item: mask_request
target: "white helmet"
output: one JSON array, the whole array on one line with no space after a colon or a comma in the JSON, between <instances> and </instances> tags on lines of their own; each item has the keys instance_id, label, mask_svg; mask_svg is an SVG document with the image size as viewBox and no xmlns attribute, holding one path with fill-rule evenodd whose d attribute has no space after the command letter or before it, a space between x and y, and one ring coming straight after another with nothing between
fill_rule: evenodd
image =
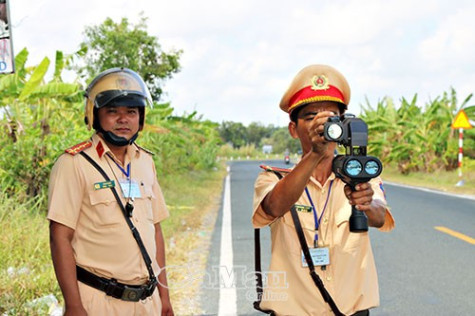
<instances>
[{"instance_id":1,"label":"white helmet","mask_svg":"<svg viewBox=\"0 0 475 316\"><path fill-rule=\"evenodd\" d=\"M98 109L107 105L113 103L119 106L128 106L139 107L140 111L140 128L143 128L145 117L145 107L148 105L152 107L153 103L150 93L143 79L135 72L126 68L111 68L99 74L88 86L85 92L86 101L85 104L85 122L90 130L92 128L96 129L100 128L97 118L95 121L95 115Z\"/></svg>"}]
</instances>

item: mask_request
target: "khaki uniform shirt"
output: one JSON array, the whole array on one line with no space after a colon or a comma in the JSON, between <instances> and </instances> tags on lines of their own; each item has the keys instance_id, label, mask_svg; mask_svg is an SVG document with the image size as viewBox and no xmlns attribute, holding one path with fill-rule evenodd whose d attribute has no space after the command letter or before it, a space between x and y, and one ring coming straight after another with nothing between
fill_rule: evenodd
<instances>
[{"instance_id":1,"label":"khaki uniform shirt","mask_svg":"<svg viewBox=\"0 0 475 316\"><path fill-rule=\"evenodd\" d=\"M379 305L379 293L377 275L368 232L360 233L349 233L349 218L352 210L343 190L345 184L332 174L323 186L311 176L307 188L320 218L328 194L330 194L327 205L319 226L319 245L329 247L330 263L324 271L320 267L316 267L316 271L341 312L347 315ZM264 290L261 308L273 310L279 315L333 315L329 306L323 299L318 289L310 276L308 267L302 266L302 252L290 211L280 218L274 218L266 214L260 204L279 180L273 172L263 172L258 177L255 184L253 227L260 228L270 224L272 247L271 263L268 274L264 276ZM313 212L298 212L309 248L313 248L315 232L315 222ZM371 181L374 192L373 199L385 200L380 178ZM388 231L395 227L391 213L387 210L384 226L379 230ZM295 204L311 206L305 191ZM333 180L331 192L328 191Z\"/></svg>"},{"instance_id":2,"label":"khaki uniform shirt","mask_svg":"<svg viewBox=\"0 0 475 316\"><path fill-rule=\"evenodd\" d=\"M94 184L105 183L104 177L80 154L73 155L66 153L59 157L52 170L49 188L49 196L48 219L62 224L75 230L72 245L77 265L97 275L108 278L115 278L120 282L133 285L145 283L148 279L148 272L139 248L126 222L123 214L110 188L97 189ZM134 200L134 208L131 220L138 230L148 253L153 262L152 267L156 274L160 271L156 261L155 224L168 217L168 211L158 182L154 163L150 154L134 144L128 146L123 170L130 162L130 178L139 185L141 197ZM84 150L108 175L110 179L115 181L115 187L125 206L126 201L118 181L127 178L116 164L120 164L104 141L95 133L91 138L92 146Z\"/></svg>"}]
</instances>

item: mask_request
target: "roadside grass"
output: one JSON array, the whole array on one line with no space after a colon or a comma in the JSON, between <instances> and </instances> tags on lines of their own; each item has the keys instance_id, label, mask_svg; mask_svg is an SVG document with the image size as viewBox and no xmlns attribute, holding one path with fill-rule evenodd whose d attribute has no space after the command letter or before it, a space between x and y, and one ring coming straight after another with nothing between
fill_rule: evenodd
<instances>
[{"instance_id":1,"label":"roadside grass","mask_svg":"<svg viewBox=\"0 0 475 316\"><path fill-rule=\"evenodd\" d=\"M43 211L36 208L34 203L18 204L16 200L2 195L0 199L0 245L0 313L10 315L47 315L50 304L40 304L36 306L28 306L28 302L50 294L60 297L60 292L55 279L50 257L48 230L48 223L45 219Z\"/></svg>"},{"instance_id":2,"label":"roadside grass","mask_svg":"<svg viewBox=\"0 0 475 316\"><path fill-rule=\"evenodd\" d=\"M62 305L62 296L54 274L50 256L48 228L45 211L37 208L38 203L18 204L17 200L0 194L0 315L47 315L54 306L54 301L50 301L52 293ZM225 169L221 165L217 170L193 172L187 174L163 176L159 179L171 216L161 224L165 238L167 255L167 266L183 266L192 261L196 264L206 265L207 246L214 224L216 212L210 212L215 209L217 211ZM189 309L190 298L196 297L195 288L177 287L171 286L170 293L176 315L188 314L182 309ZM180 269L172 269L168 275L170 285L184 282ZM199 303L196 299L193 308L197 310ZM186 306L180 302L184 299L188 299ZM35 299L41 299L41 302L33 303ZM199 248L198 254L192 252Z\"/></svg>"},{"instance_id":3,"label":"roadside grass","mask_svg":"<svg viewBox=\"0 0 475 316\"><path fill-rule=\"evenodd\" d=\"M167 242L166 248L167 258L167 271L170 294L175 315L197 315L202 314L199 297L200 286L204 276L211 238L221 198L223 181L226 171L222 163L217 170L206 172L192 172L179 181L174 176L166 177L160 181L171 216L164 221L162 226L164 237Z\"/></svg>"},{"instance_id":4,"label":"roadside grass","mask_svg":"<svg viewBox=\"0 0 475 316\"><path fill-rule=\"evenodd\" d=\"M383 181L422 187L447 192L458 194L475 195L475 162L473 165L469 165L463 169L462 178L465 182L463 186L456 186L460 179L457 170L450 171L438 170L431 173L415 172L405 175L400 173L395 166L389 165L384 165L384 167L382 175Z\"/></svg>"}]
</instances>

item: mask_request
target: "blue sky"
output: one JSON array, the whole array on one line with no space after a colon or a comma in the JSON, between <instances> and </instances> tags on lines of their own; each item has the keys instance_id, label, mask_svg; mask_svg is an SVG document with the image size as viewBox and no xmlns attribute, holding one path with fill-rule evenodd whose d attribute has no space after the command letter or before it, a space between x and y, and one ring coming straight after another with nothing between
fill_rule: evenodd
<instances>
[{"instance_id":1,"label":"blue sky","mask_svg":"<svg viewBox=\"0 0 475 316\"><path fill-rule=\"evenodd\" d=\"M246 125L252 122L285 126L289 119L278 107L280 99L294 75L306 65L316 63L328 64L338 68L347 78L353 91L349 111L358 114L367 97L372 105L386 96L393 98L397 105L402 97L411 98L418 93L420 106L453 87L457 91L460 102L475 89L475 2L467 0L449 1L369 0L365 1L321 0L268 1L254 0L229 1L217 0L187 1L139 0L129 1L95 0L71 1L49 0L13 0L10 11L13 28L14 52L26 47L31 52L28 64L35 65L46 56L54 60L55 49L70 53L78 49L86 25L98 25L108 16L115 20L126 17L133 22L138 21L140 11L148 18L149 33L158 37L163 49L183 49L182 71L166 83L164 101L170 101L178 115L196 110L205 120L242 122Z\"/></svg>"}]
</instances>

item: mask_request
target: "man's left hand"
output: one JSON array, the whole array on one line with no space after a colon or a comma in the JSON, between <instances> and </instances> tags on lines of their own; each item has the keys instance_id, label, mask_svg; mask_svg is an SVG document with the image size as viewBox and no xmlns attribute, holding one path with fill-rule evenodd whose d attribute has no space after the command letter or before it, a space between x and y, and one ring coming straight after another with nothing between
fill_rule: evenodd
<instances>
[{"instance_id":1,"label":"man's left hand","mask_svg":"<svg viewBox=\"0 0 475 316\"><path fill-rule=\"evenodd\" d=\"M368 218L368 222L369 226L379 228L383 226L385 222L386 212L387 207L385 203L378 199L373 199L373 194L374 192L370 183L361 183L356 186L356 190L352 191L349 185L345 185L344 192L349 201L350 204L355 206L357 210L365 212Z\"/></svg>"},{"instance_id":2,"label":"man's left hand","mask_svg":"<svg viewBox=\"0 0 475 316\"><path fill-rule=\"evenodd\" d=\"M361 183L356 186L355 191L352 191L349 185L345 185L344 192L351 205L355 205L356 209L363 211L369 211L371 204L373 200L373 196L374 192L371 185L368 183Z\"/></svg>"}]
</instances>

